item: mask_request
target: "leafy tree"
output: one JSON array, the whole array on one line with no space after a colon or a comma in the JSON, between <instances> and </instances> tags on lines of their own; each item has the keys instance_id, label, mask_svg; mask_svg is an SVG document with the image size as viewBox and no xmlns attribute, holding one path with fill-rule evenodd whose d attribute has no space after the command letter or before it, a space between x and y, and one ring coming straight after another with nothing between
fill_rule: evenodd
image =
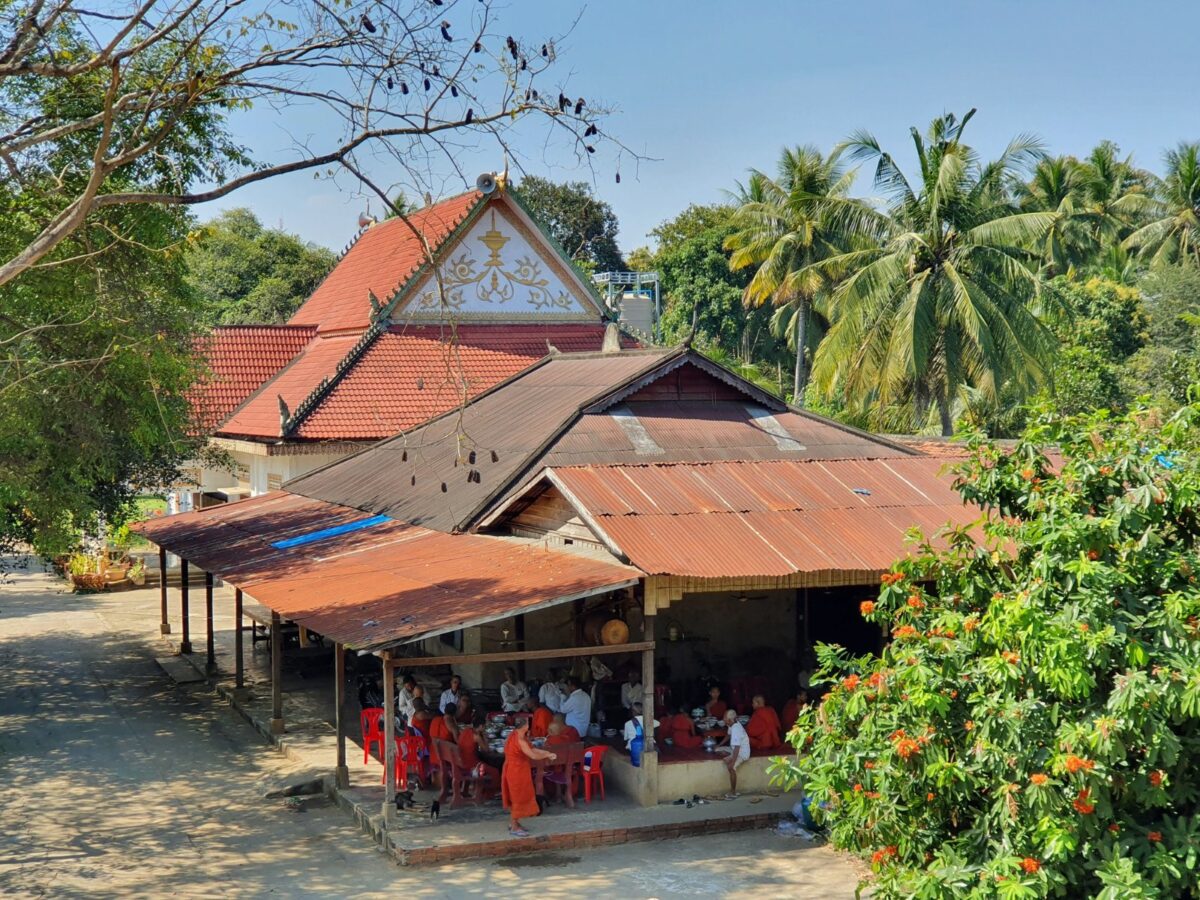
<instances>
[{"instance_id":1,"label":"leafy tree","mask_svg":"<svg viewBox=\"0 0 1200 900\"><path fill-rule=\"evenodd\" d=\"M856 134L845 145L853 159L876 160L875 184L890 195L891 205L869 228L858 226L860 241L878 238L878 245L852 249L811 267L831 277L849 273L831 295L830 308L833 323L815 358L814 379L828 397L840 390L850 403L864 405L912 399L917 422L931 403L937 410L943 435L954 432L953 406L961 390L971 387L989 397L1000 397L1006 388L1025 395L1044 379L1057 342L1045 321L1036 255L1030 250L1054 223L1053 212L1017 212L1008 195L1008 183L1041 155L1038 145L1029 138L1016 138L997 160L983 164L961 137L973 111L960 120L951 113L933 121L924 137L913 130L920 179L914 189L893 159L869 133Z\"/></svg>"},{"instance_id":2,"label":"leafy tree","mask_svg":"<svg viewBox=\"0 0 1200 900\"><path fill-rule=\"evenodd\" d=\"M556 183L537 176L527 175L519 182L518 193L535 218L564 249L575 262L587 264L594 271L617 271L626 268L617 244L618 221L609 204L595 197L590 186L585 182Z\"/></svg>"},{"instance_id":3,"label":"leafy tree","mask_svg":"<svg viewBox=\"0 0 1200 900\"><path fill-rule=\"evenodd\" d=\"M822 678L833 685L818 707L804 711L789 738L801 755L774 765L784 783L803 782L837 846L870 857L876 897L1063 897L1138 898L1195 896L1200 817L1200 526L1200 469L1195 462L1200 406L1187 406L1166 423L1146 408L1116 421L1104 415L1038 421L1010 453L975 436L971 460L958 470L957 490L988 513L985 527L952 531L895 565L876 595L862 603L862 615L892 635L881 656L852 658L835 645L818 647ZM1062 461L1052 465L1040 448L1055 445Z\"/></svg>"},{"instance_id":4,"label":"leafy tree","mask_svg":"<svg viewBox=\"0 0 1200 900\"><path fill-rule=\"evenodd\" d=\"M730 263L734 269L753 268L754 273L745 291L746 304L760 306L768 302L793 308L788 324L793 325L795 359L793 396L802 403L807 385L808 334L814 298L829 287L829 279L812 267L815 262L848 251L846 219L858 213L862 205L846 197L854 174L845 170L838 151L826 156L810 145L783 150L778 165L777 180L759 171L752 171L747 195L734 216L735 231L725 240L726 249L733 250Z\"/></svg>"},{"instance_id":5,"label":"leafy tree","mask_svg":"<svg viewBox=\"0 0 1200 900\"><path fill-rule=\"evenodd\" d=\"M205 225L198 238L189 244L186 256L189 285L201 299L207 320L213 324L279 323L285 321L312 292L333 266L336 257L330 250L300 241L298 237L276 229L265 229L251 210L240 208L227 211Z\"/></svg>"},{"instance_id":6,"label":"leafy tree","mask_svg":"<svg viewBox=\"0 0 1200 900\"><path fill-rule=\"evenodd\" d=\"M1166 154L1166 173L1159 186L1159 201L1152 221L1140 228L1126 239L1125 245L1156 266L1179 263L1200 265L1200 143L1183 143Z\"/></svg>"}]
</instances>

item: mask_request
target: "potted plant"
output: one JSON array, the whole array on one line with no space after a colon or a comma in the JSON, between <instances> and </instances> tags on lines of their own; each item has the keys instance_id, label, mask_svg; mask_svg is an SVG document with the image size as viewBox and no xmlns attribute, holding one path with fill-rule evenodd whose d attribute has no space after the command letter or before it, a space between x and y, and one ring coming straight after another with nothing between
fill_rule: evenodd
<instances>
[{"instance_id":1,"label":"potted plant","mask_svg":"<svg viewBox=\"0 0 1200 900\"><path fill-rule=\"evenodd\" d=\"M104 557L96 557L82 553L74 553L68 561L67 566L71 581L77 591L97 591L104 590L106 583L105 565L107 561Z\"/></svg>"},{"instance_id":2,"label":"potted plant","mask_svg":"<svg viewBox=\"0 0 1200 900\"><path fill-rule=\"evenodd\" d=\"M130 583L136 586L144 586L146 579L146 567L144 559L139 558L135 558L126 573L126 577Z\"/></svg>"}]
</instances>

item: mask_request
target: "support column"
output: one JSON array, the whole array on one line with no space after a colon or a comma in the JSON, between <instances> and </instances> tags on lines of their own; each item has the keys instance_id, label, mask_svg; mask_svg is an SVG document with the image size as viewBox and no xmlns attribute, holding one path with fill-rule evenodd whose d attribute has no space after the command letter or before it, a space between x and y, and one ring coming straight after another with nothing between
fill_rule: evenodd
<instances>
[{"instance_id":1,"label":"support column","mask_svg":"<svg viewBox=\"0 0 1200 900\"><path fill-rule=\"evenodd\" d=\"M241 589L235 589L234 598L235 638L235 689L244 689L244 659L243 636L243 594Z\"/></svg>"},{"instance_id":2,"label":"support column","mask_svg":"<svg viewBox=\"0 0 1200 900\"><path fill-rule=\"evenodd\" d=\"M272 717L270 721L270 729L273 734L284 734L284 724L282 704L282 662L283 648L280 615L276 612L272 612L270 631L271 655L272 709Z\"/></svg>"},{"instance_id":3,"label":"support column","mask_svg":"<svg viewBox=\"0 0 1200 900\"><path fill-rule=\"evenodd\" d=\"M337 787L343 789L349 787L348 768L346 758L346 719L345 715L346 683L345 650L344 645L337 643L335 647L335 724L337 744L337 760L335 772L335 782Z\"/></svg>"},{"instance_id":4,"label":"support column","mask_svg":"<svg viewBox=\"0 0 1200 900\"><path fill-rule=\"evenodd\" d=\"M382 810L385 823L390 824L396 820L395 793L395 773L396 757L395 734L396 718L394 669L390 651L383 651L382 663L384 686L384 758L385 770L384 774L385 790Z\"/></svg>"},{"instance_id":5,"label":"support column","mask_svg":"<svg viewBox=\"0 0 1200 900\"><path fill-rule=\"evenodd\" d=\"M192 649L190 637L188 578L188 561L181 557L180 568L181 611L182 629L180 648L180 654L192 654Z\"/></svg>"},{"instance_id":6,"label":"support column","mask_svg":"<svg viewBox=\"0 0 1200 900\"><path fill-rule=\"evenodd\" d=\"M654 806L658 804L658 755L654 735L655 707L655 657L653 648L642 652L643 716L643 751L640 762L638 781L638 801L643 807ZM644 604L643 640L654 640L656 617L649 604Z\"/></svg>"},{"instance_id":7,"label":"support column","mask_svg":"<svg viewBox=\"0 0 1200 900\"><path fill-rule=\"evenodd\" d=\"M170 634L171 630L169 622L167 580L167 553L164 547L159 546L158 550L161 616L160 633L164 635Z\"/></svg>"},{"instance_id":8,"label":"support column","mask_svg":"<svg viewBox=\"0 0 1200 900\"><path fill-rule=\"evenodd\" d=\"M206 671L210 674L215 673L216 669L214 625L214 601L213 597L214 587L214 575L210 572L205 572L206 653Z\"/></svg>"},{"instance_id":9,"label":"support column","mask_svg":"<svg viewBox=\"0 0 1200 900\"><path fill-rule=\"evenodd\" d=\"M515 630L514 635L516 643L515 645L518 650L523 650L527 649L525 642L526 635L525 620L525 614L520 614L515 617L514 622ZM526 675L526 665L524 659L517 661L516 665L518 680L524 682Z\"/></svg>"}]
</instances>

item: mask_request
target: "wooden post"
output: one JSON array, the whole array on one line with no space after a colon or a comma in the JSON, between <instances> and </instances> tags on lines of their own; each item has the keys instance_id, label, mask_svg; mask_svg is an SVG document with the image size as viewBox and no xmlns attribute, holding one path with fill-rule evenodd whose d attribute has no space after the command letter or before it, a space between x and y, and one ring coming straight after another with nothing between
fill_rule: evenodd
<instances>
[{"instance_id":1,"label":"wooden post","mask_svg":"<svg viewBox=\"0 0 1200 900\"><path fill-rule=\"evenodd\" d=\"M186 559L181 558L180 568L181 608L182 630L180 648L180 653L185 654L193 653L190 638L188 576L188 564Z\"/></svg>"},{"instance_id":2,"label":"wooden post","mask_svg":"<svg viewBox=\"0 0 1200 900\"><path fill-rule=\"evenodd\" d=\"M214 601L213 597L214 587L214 574L206 571L205 576L206 650L206 669L210 674L216 671L214 621Z\"/></svg>"},{"instance_id":3,"label":"wooden post","mask_svg":"<svg viewBox=\"0 0 1200 900\"><path fill-rule=\"evenodd\" d=\"M243 594L241 589L235 589L234 598L235 633L235 689L244 689L244 659L243 636Z\"/></svg>"},{"instance_id":4,"label":"wooden post","mask_svg":"<svg viewBox=\"0 0 1200 900\"><path fill-rule=\"evenodd\" d=\"M158 550L160 589L160 598L161 614L160 633L164 635L170 634L171 630L169 620L167 582L167 552L165 548L160 546Z\"/></svg>"},{"instance_id":5,"label":"wooden post","mask_svg":"<svg viewBox=\"0 0 1200 900\"><path fill-rule=\"evenodd\" d=\"M655 705L655 670L654 647L642 650L643 720L643 750L638 771L638 803L644 807L652 807L658 804L658 755L654 737ZM643 588L643 641L654 640L657 606L653 599L646 601Z\"/></svg>"},{"instance_id":6,"label":"wooden post","mask_svg":"<svg viewBox=\"0 0 1200 900\"><path fill-rule=\"evenodd\" d=\"M384 709L384 754L385 771L384 775L385 789L382 813L386 824L394 823L396 817L395 798L395 773L396 757L395 736L396 716L394 670L390 651L383 651Z\"/></svg>"},{"instance_id":7,"label":"wooden post","mask_svg":"<svg viewBox=\"0 0 1200 900\"><path fill-rule=\"evenodd\" d=\"M652 751L656 749L654 742L655 696L655 670L654 649L642 650L642 681L644 693L643 700L643 725L644 747L645 751ZM645 627L647 634L652 635L655 621L655 617L645 617Z\"/></svg>"},{"instance_id":8,"label":"wooden post","mask_svg":"<svg viewBox=\"0 0 1200 900\"><path fill-rule=\"evenodd\" d=\"M525 620L525 614L520 614L515 617L514 626L515 645L518 649L523 650L527 649L525 642L526 635ZM524 660L518 660L516 664L518 679L523 682L526 676L526 666Z\"/></svg>"},{"instance_id":9,"label":"wooden post","mask_svg":"<svg viewBox=\"0 0 1200 900\"><path fill-rule=\"evenodd\" d=\"M273 611L270 625L272 700L272 717L270 721L270 729L272 734L284 734L284 723L282 705L282 657L283 653L280 615Z\"/></svg>"},{"instance_id":10,"label":"wooden post","mask_svg":"<svg viewBox=\"0 0 1200 900\"><path fill-rule=\"evenodd\" d=\"M337 760L335 772L335 782L337 787L343 789L349 787L348 768L346 758L346 723L345 719L346 683L345 646L338 642L335 646L335 722L337 745Z\"/></svg>"}]
</instances>

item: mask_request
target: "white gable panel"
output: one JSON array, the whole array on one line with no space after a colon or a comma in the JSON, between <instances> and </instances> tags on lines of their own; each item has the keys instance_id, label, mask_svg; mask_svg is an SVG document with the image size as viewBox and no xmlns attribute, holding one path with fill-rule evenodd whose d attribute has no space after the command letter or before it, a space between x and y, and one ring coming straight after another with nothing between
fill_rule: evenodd
<instances>
[{"instance_id":1,"label":"white gable panel","mask_svg":"<svg viewBox=\"0 0 1200 900\"><path fill-rule=\"evenodd\" d=\"M502 203L493 202L457 243L446 252L441 264L441 292L435 279L428 277L419 285L402 310L392 316L399 320L445 319L499 321L597 321L600 317L598 309L582 292L555 251L537 234L520 222Z\"/></svg>"}]
</instances>

